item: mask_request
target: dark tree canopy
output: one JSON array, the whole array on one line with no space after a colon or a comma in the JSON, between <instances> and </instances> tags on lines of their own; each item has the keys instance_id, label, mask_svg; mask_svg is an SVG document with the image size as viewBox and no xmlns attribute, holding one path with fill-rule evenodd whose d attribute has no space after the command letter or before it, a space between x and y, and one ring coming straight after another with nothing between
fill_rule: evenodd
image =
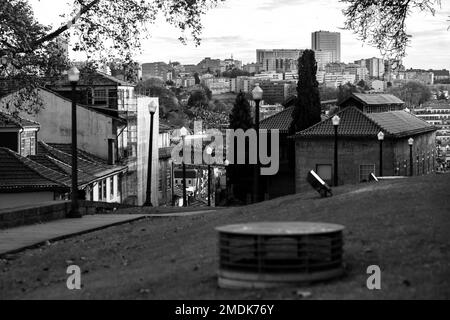
<instances>
[{"instance_id":1,"label":"dark tree canopy","mask_svg":"<svg viewBox=\"0 0 450 320\"><path fill-rule=\"evenodd\" d=\"M406 103L408 107L412 108L417 107L431 99L431 91L429 87L416 81L411 81L400 87L390 88L389 92L395 95Z\"/></svg>"},{"instance_id":2,"label":"dark tree canopy","mask_svg":"<svg viewBox=\"0 0 450 320\"><path fill-rule=\"evenodd\" d=\"M246 97L245 93L240 92L237 96L229 118L230 118L230 129L243 129L244 131L253 128L254 124L253 119L251 113L251 107Z\"/></svg>"},{"instance_id":3,"label":"dark tree canopy","mask_svg":"<svg viewBox=\"0 0 450 320\"><path fill-rule=\"evenodd\" d=\"M407 27L406 22L407 18L413 10L417 10L430 13L434 15L437 8L440 7L441 0L342 0L340 1L349 5L343 12L347 19L344 26L359 36L362 40L379 49L384 57L391 58L400 59L406 55L406 50L411 36L406 33Z\"/></svg>"},{"instance_id":4,"label":"dark tree canopy","mask_svg":"<svg viewBox=\"0 0 450 320\"><path fill-rule=\"evenodd\" d=\"M202 29L201 18L206 11L224 0L116 0L112 1L104 0L71 0L72 4L64 16L68 22L55 30L40 24L35 20L32 9L27 0L0 0L0 80L7 80L11 83L15 81L23 87L32 88L42 85L46 78L51 78L59 75L69 67L69 63L66 53L63 49L71 39L74 51L80 51L86 54L89 61L97 61L102 64L106 64L118 58L122 60L125 65L131 63L134 55L139 54L142 39L149 36L148 27L155 22L158 16L164 16L167 22L181 30L180 41L186 42L189 33L198 45Z\"/></svg>"},{"instance_id":5,"label":"dark tree canopy","mask_svg":"<svg viewBox=\"0 0 450 320\"><path fill-rule=\"evenodd\" d=\"M315 58L315 54L313 50L305 50L303 54L298 60L299 78L297 89L297 102L293 114L293 120L291 128L291 131L299 132L321 121L321 104L319 86L316 76L317 70L317 63Z\"/></svg>"},{"instance_id":6,"label":"dark tree canopy","mask_svg":"<svg viewBox=\"0 0 450 320\"><path fill-rule=\"evenodd\" d=\"M350 83L345 83L347 84L341 85L338 88L338 104L342 102L352 95L352 93L364 93L364 88L360 87L361 86L356 86Z\"/></svg>"}]
</instances>

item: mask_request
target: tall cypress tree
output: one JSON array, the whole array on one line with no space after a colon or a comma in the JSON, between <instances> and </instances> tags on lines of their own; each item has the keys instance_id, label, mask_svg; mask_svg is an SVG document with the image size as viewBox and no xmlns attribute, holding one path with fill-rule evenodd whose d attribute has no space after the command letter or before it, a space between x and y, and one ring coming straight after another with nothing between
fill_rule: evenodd
<instances>
[{"instance_id":1,"label":"tall cypress tree","mask_svg":"<svg viewBox=\"0 0 450 320\"><path fill-rule=\"evenodd\" d=\"M230 118L230 129L243 129L244 131L254 127L254 123L251 114L251 107L243 92L240 92L237 96L229 118Z\"/></svg>"},{"instance_id":2,"label":"tall cypress tree","mask_svg":"<svg viewBox=\"0 0 450 320\"><path fill-rule=\"evenodd\" d=\"M246 203L247 195L252 193L252 182L253 166L248 164L249 155L248 148L249 146L247 142L245 150L237 150L237 144L234 145L234 157L233 162L234 164L227 167L227 174L233 190L233 197L241 202L239 203ZM245 131L254 127L254 122L251 113L251 107L244 93L241 92L237 95L235 103L230 115L230 129L235 129L233 130L241 129ZM246 164L242 165L236 164L237 156L238 152L245 152Z\"/></svg>"},{"instance_id":3,"label":"tall cypress tree","mask_svg":"<svg viewBox=\"0 0 450 320\"><path fill-rule=\"evenodd\" d=\"M319 86L316 76L317 70L317 63L315 59L315 54L313 50L305 50L298 61L298 65L299 79L297 89L297 100L293 114L293 121L291 127L291 132L298 132L310 127L315 124L321 121L321 106Z\"/></svg>"}]
</instances>

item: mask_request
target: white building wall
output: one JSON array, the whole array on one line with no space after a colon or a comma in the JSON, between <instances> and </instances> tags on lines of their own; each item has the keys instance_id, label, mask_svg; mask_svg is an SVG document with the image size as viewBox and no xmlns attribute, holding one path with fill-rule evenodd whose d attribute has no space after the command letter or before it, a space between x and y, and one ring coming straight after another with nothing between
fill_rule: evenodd
<instances>
[{"instance_id":1,"label":"white building wall","mask_svg":"<svg viewBox=\"0 0 450 320\"><path fill-rule=\"evenodd\" d=\"M137 137L138 141L137 160L137 188L138 192L137 197L137 205L144 205L146 198L148 165L149 146L150 124L150 115L148 108L150 101L154 100L159 104L159 98L139 97L137 107L137 131L138 129ZM159 157L158 150L159 124L159 107L154 116L153 134L154 140L152 154L152 204L156 207L158 204L158 188L159 176L158 163Z\"/></svg>"}]
</instances>

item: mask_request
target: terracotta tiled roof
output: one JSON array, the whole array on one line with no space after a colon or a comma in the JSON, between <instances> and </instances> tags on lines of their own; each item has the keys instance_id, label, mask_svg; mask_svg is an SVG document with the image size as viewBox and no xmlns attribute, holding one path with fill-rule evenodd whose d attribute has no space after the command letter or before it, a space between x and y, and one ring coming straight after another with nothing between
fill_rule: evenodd
<instances>
[{"instance_id":1,"label":"terracotta tiled roof","mask_svg":"<svg viewBox=\"0 0 450 320\"><path fill-rule=\"evenodd\" d=\"M389 112L375 113L366 114L370 119L383 128L383 130L393 135L404 135L413 134L416 132L420 133L426 131L431 131L435 129L435 127L421 119L410 113L405 111L393 111Z\"/></svg>"},{"instance_id":2,"label":"terracotta tiled roof","mask_svg":"<svg viewBox=\"0 0 450 320\"><path fill-rule=\"evenodd\" d=\"M79 185L85 185L115 172L126 170L126 166L108 165L103 162L99 162L95 160L96 157L79 149L78 166L78 181ZM61 144L55 144L52 146L41 141L38 144L38 156L32 156L33 160L42 164L43 165L48 165L49 160L52 164L51 167L56 167L67 175L71 176L72 155L57 148L62 146L62 149L67 149L67 145Z\"/></svg>"},{"instance_id":3,"label":"terracotta tiled roof","mask_svg":"<svg viewBox=\"0 0 450 320\"><path fill-rule=\"evenodd\" d=\"M292 120L292 114L295 107L289 107L280 112L269 117L265 119L260 122L260 129L274 130L277 129L281 131L279 132L286 133L287 133L291 124Z\"/></svg>"},{"instance_id":4,"label":"terracotta tiled roof","mask_svg":"<svg viewBox=\"0 0 450 320\"><path fill-rule=\"evenodd\" d=\"M405 104L402 100L395 96L391 94L369 94L357 93L353 93L349 98L355 97L358 100L367 105L378 105L399 104Z\"/></svg>"},{"instance_id":5,"label":"terracotta tiled roof","mask_svg":"<svg viewBox=\"0 0 450 320\"><path fill-rule=\"evenodd\" d=\"M67 176L39 164L27 158L23 157L7 148L0 148L0 190L11 192L17 191L34 190L38 191L47 190L51 190L68 191L70 188L70 180Z\"/></svg>"},{"instance_id":6,"label":"terracotta tiled roof","mask_svg":"<svg viewBox=\"0 0 450 320\"><path fill-rule=\"evenodd\" d=\"M381 131L385 132L386 137L401 137L431 131L436 131L435 127L405 111L394 111L388 112L367 114L362 112L355 107L348 107L337 114L341 119L338 129L339 136L356 137L375 137ZM304 138L311 137L330 137L334 136L334 127L332 123L332 119L329 118L307 129L296 134L294 137L300 137Z\"/></svg>"},{"instance_id":7,"label":"terracotta tiled roof","mask_svg":"<svg viewBox=\"0 0 450 320\"><path fill-rule=\"evenodd\" d=\"M103 164L107 165L107 161L101 158L86 152L80 149L79 148L77 153L80 158L87 161L97 162ZM71 144L51 143L47 143L47 145L54 148L67 154L72 155L72 149Z\"/></svg>"},{"instance_id":8,"label":"terracotta tiled roof","mask_svg":"<svg viewBox=\"0 0 450 320\"><path fill-rule=\"evenodd\" d=\"M0 128L15 128L36 127L40 127L39 123L38 123L34 121L22 118L9 113L3 112L0 111Z\"/></svg>"}]
</instances>

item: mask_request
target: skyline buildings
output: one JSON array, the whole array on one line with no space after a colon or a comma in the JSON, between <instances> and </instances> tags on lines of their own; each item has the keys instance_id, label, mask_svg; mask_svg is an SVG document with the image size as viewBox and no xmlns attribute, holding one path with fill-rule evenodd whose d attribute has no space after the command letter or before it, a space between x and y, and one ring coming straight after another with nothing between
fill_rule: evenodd
<instances>
[{"instance_id":1,"label":"skyline buildings","mask_svg":"<svg viewBox=\"0 0 450 320\"><path fill-rule=\"evenodd\" d=\"M307 48L311 45L310 33L317 30L340 31L343 50L341 54L341 60L351 62L364 57L382 56L377 49L359 40L351 31L343 29L345 18L341 11L348 6L340 1L319 0L306 4L302 1L286 3L271 2L269 11L266 1L254 0L227 0L208 12L202 18L203 26L201 46L196 46L191 40L184 46L178 39L181 33L162 19L148 29L150 37L142 42L142 52L136 52L135 59L140 62L159 61L166 61L167 54L170 53L173 61L178 61L183 64L190 64L199 61L205 57L226 57L233 54L245 64L255 62L254 48ZM424 69L449 69L448 49L450 48L450 40L448 28L448 19L450 7L450 1L443 1L434 15L413 11L406 21L407 33L412 36L403 65ZM67 5L65 1L43 0L30 0L38 22L57 28L67 21L59 15L67 12ZM84 55L70 51L70 59L82 60ZM274 14L282 19L274 19Z\"/></svg>"},{"instance_id":2,"label":"skyline buildings","mask_svg":"<svg viewBox=\"0 0 450 320\"><path fill-rule=\"evenodd\" d=\"M266 71L285 72L291 72L297 70L297 61L300 56L304 50L300 49L256 49L256 55L257 63L262 67L262 71Z\"/></svg>"},{"instance_id":3,"label":"skyline buildings","mask_svg":"<svg viewBox=\"0 0 450 320\"><path fill-rule=\"evenodd\" d=\"M315 51L323 50L321 51L331 52L332 56L331 58L331 62L341 62L341 34L338 32L333 32L325 31L319 30L321 31L316 31L311 34L311 49Z\"/></svg>"}]
</instances>

